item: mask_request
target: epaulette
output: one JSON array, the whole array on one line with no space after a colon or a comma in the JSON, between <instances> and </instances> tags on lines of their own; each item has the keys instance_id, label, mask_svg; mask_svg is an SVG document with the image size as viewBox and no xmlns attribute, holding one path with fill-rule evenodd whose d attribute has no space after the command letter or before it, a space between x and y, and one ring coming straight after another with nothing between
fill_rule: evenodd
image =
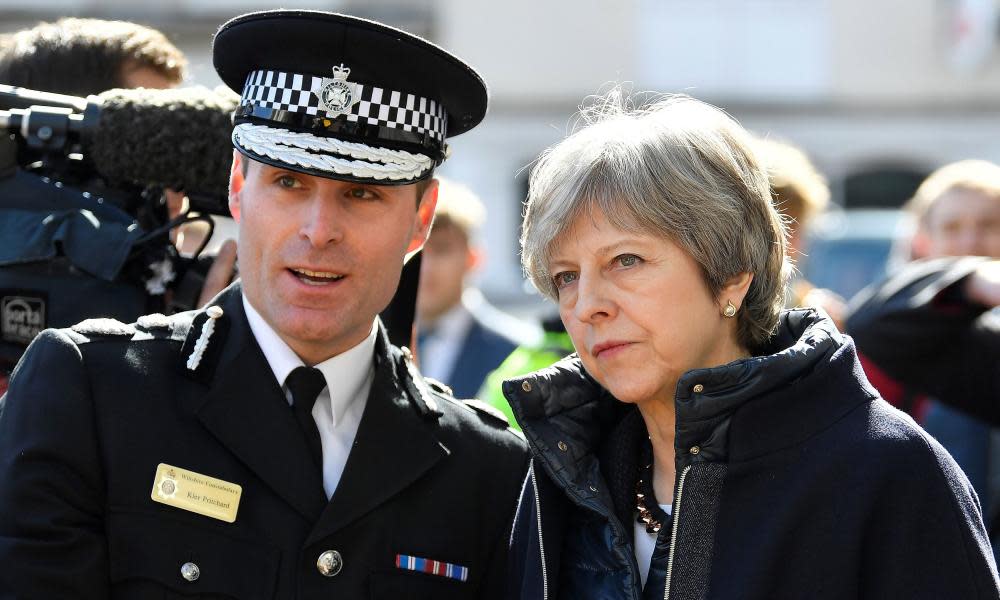
<instances>
[{"instance_id":1,"label":"epaulette","mask_svg":"<svg viewBox=\"0 0 1000 600\"><path fill-rule=\"evenodd\" d=\"M478 399L464 399L460 401L480 414L497 421L505 427L510 427L509 421L504 413L492 406Z\"/></svg>"},{"instance_id":2,"label":"epaulette","mask_svg":"<svg viewBox=\"0 0 1000 600\"><path fill-rule=\"evenodd\" d=\"M71 327L71 331L84 335L91 336L95 335L100 336L133 336L137 331L132 325L126 324L114 319L108 318L91 318L83 321Z\"/></svg>"}]
</instances>

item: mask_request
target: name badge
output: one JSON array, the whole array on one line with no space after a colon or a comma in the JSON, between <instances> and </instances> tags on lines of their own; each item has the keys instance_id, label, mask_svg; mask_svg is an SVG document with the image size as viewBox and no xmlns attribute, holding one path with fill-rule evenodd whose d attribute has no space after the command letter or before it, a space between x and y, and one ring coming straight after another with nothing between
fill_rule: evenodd
<instances>
[{"instance_id":1,"label":"name badge","mask_svg":"<svg viewBox=\"0 0 1000 600\"><path fill-rule=\"evenodd\" d=\"M242 492L242 486L176 467L161 463L157 467L151 495L153 501L196 513L230 523L235 521Z\"/></svg>"}]
</instances>

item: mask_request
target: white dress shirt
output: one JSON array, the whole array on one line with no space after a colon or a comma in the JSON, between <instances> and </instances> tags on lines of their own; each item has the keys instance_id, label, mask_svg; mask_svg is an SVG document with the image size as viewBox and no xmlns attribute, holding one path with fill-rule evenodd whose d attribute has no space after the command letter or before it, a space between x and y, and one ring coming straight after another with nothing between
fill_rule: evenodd
<instances>
[{"instance_id":1,"label":"white dress shirt","mask_svg":"<svg viewBox=\"0 0 1000 600\"><path fill-rule=\"evenodd\" d=\"M374 377L374 349L378 329L374 321L369 336L355 347L314 366L323 373L327 386L319 394L311 412L321 437L323 460L323 485L328 498L332 497L342 475L361 420ZM290 372L304 363L255 310L244 295L243 302L250 328L268 363L286 396L290 405L293 397L284 382Z\"/></svg>"}]
</instances>

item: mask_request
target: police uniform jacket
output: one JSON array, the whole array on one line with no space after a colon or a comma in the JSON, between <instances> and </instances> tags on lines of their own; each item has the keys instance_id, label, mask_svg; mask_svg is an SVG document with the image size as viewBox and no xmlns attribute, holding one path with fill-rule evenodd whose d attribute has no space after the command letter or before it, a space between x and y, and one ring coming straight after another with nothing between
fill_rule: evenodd
<instances>
[{"instance_id":1,"label":"police uniform jacket","mask_svg":"<svg viewBox=\"0 0 1000 600\"><path fill-rule=\"evenodd\" d=\"M299 425L247 324L237 283L213 302L223 310L196 369L186 363L208 320L205 311L142 318L132 326L108 320L86 322L71 329L44 331L34 342L15 371L0 411L0 598L402 598L478 598L500 596L510 526L527 463L526 443L500 418L426 383L404 352L388 343L383 330L376 343L374 384L337 491L329 501ZM242 486L235 522L230 523L154 501L154 478L161 464Z\"/></svg>"}]
</instances>

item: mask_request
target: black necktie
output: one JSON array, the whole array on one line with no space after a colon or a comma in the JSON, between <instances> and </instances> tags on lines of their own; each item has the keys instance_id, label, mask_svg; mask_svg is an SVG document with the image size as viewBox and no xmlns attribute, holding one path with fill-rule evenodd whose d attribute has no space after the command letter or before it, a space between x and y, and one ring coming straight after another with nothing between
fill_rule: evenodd
<instances>
[{"instance_id":1,"label":"black necktie","mask_svg":"<svg viewBox=\"0 0 1000 600\"><path fill-rule=\"evenodd\" d=\"M319 394L326 386L326 382L322 372L315 368L303 367L296 367L287 377L285 382L292 395L292 409L301 428L310 451L316 464L322 473L322 446L319 432L312 414L312 409Z\"/></svg>"}]
</instances>

